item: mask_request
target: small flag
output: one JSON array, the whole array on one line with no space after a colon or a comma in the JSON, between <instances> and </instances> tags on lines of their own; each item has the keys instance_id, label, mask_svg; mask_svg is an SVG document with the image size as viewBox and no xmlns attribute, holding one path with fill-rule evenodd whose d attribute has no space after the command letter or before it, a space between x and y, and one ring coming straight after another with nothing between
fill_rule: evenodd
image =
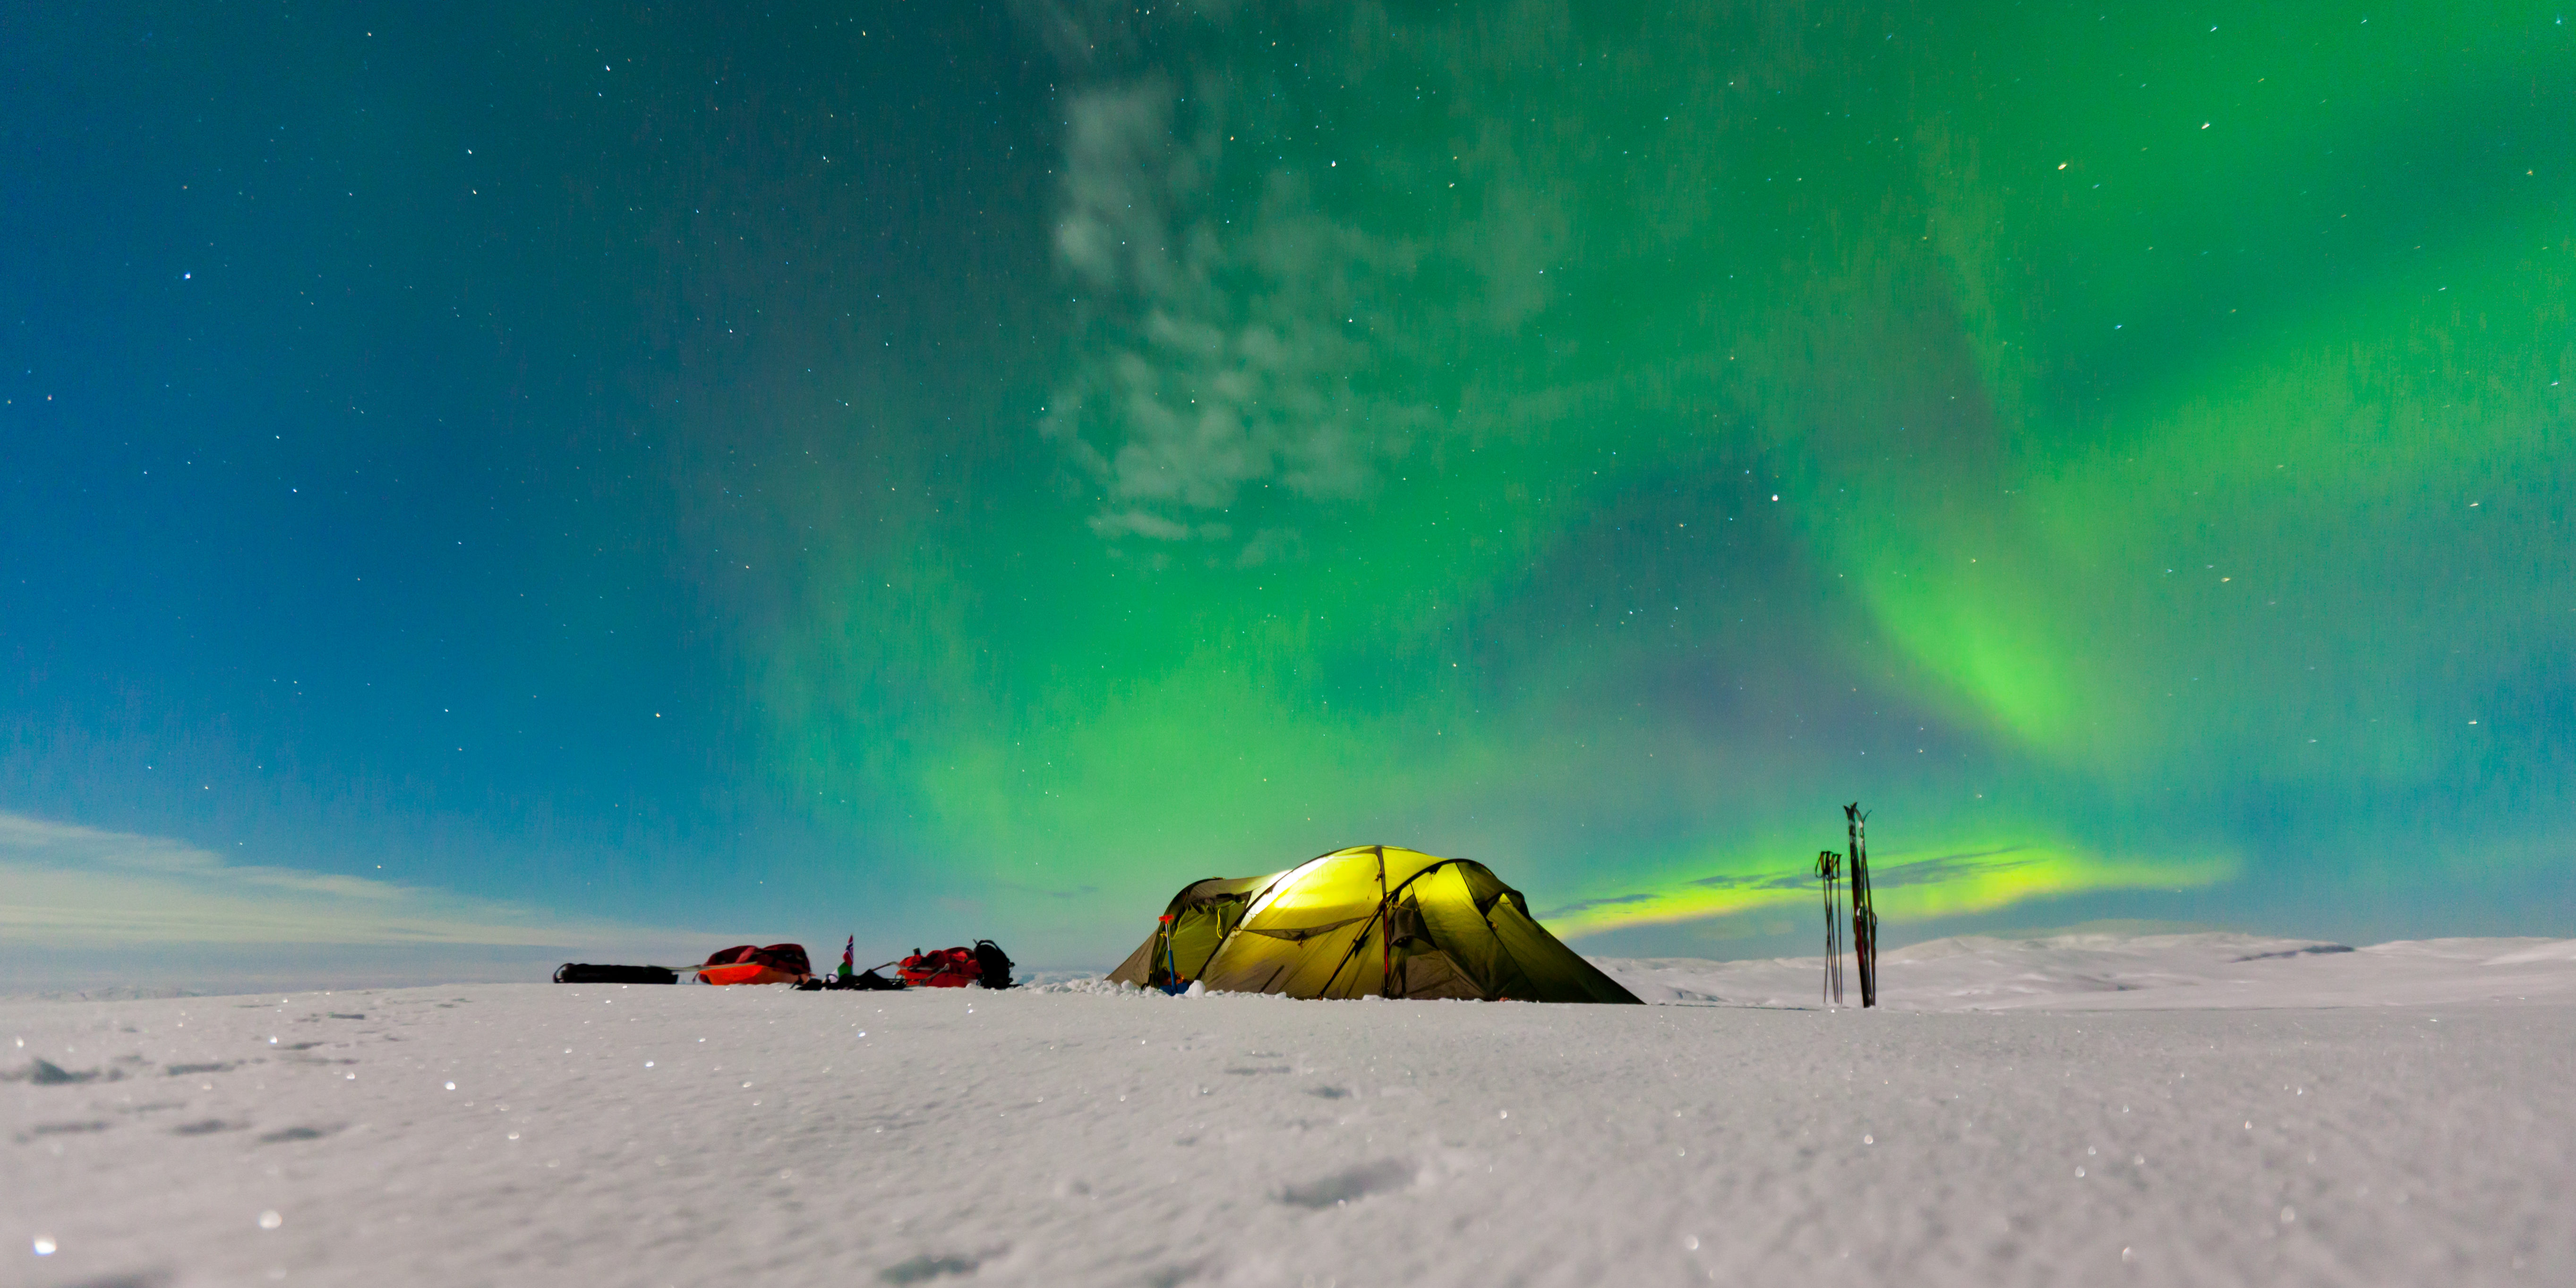
<instances>
[{"instance_id":1,"label":"small flag","mask_svg":"<svg viewBox=\"0 0 2576 1288\"><path fill-rule=\"evenodd\" d=\"M854 952L855 938L853 934L845 945L845 949L838 973L840 979L847 980L852 977L854 969Z\"/></svg>"}]
</instances>

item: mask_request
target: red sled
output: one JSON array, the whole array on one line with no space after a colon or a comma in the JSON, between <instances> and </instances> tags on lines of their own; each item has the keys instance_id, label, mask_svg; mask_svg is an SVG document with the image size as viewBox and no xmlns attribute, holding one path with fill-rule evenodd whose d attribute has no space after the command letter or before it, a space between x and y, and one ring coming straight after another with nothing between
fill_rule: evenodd
<instances>
[{"instance_id":1,"label":"red sled","mask_svg":"<svg viewBox=\"0 0 2576 1288\"><path fill-rule=\"evenodd\" d=\"M908 987L963 987L977 985L991 991L1012 988L1013 961L992 940L980 940L972 947L955 947L907 956L896 966L901 982Z\"/></svg>"},{"instance_id":2,"label":"red sled","mask_svg":"<svg viewBox=\"0 0 2576 1288\"><path fill-rule=\"evenodd\" d=\"M955 988L981 982L982 968L972 949L958 947L907 956L898 965L898 975L907 987Z\"/></svg>"},{"instance_id":3,"label":"red sled","mask_svg":"<svg viewBox=\"0 0 2576 1288\"><path fill-rule=\"evenodd\" d=\"M810 976L810 961L801 945L791 943L757 947L747 945L724 949L712 955L696 975L704 984L716 985L786 983L799 984Z\"/></svg>"}]
</instances>

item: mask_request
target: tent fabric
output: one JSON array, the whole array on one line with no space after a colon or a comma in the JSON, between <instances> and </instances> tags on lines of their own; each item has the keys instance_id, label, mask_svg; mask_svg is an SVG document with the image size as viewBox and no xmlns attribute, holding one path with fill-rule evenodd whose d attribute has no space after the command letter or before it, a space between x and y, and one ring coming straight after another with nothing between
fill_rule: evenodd
<instances>
[{"instance_id":1,"label":"tent fabric","mask_svg":"<svg viewBox=\"0 0 2576 1288\"><path fill-rule=\"evenodd\" d=\"M1179 894L1154 934L1110 978L1156 987L1197 978L1210 990L1273 993L1302 998L1384 997L1627 1003L1640 1000L1550 934L1529 915L1525 898L1477 861L1442 858L1399 847L1372 845L1334 851L1273 877L1193 883ZM1194 947L1231 913L1235 922L1214 932L1215 946L1200 960Z\"/></svg>"},{"instance_id":2,"label":"tent fabric","mask_svg":"<svg viewBox=\"0 0 2576 1288\"><path fill-rule=\"evenodd\" d=\"M1223 939L1237 927L1252 896L1283 873L1247 878L1209 878L1191 883L1173 897L1155 931L1107 978L1143 987L1159 987L1196 980Z\"/></svg>"}]
</instances>

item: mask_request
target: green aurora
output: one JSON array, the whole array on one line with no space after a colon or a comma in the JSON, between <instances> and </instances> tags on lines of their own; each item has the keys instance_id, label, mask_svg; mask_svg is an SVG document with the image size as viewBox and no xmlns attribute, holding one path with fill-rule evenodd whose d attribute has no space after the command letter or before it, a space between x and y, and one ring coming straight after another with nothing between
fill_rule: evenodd
<instances>
[{"instance_id":1,"label":"green aurora","mask_svg":"<svg viewBox=\"0 0 2576 1288\"><path fill-rule=\"evenodd\" d=\"M1806 927L1814 852L1840 846L1840 803L1874 808L1883 913L1893 922L2185 915L2331 928L2390 914L2438 888L2492 910L2567 863L2576 695L2568 376L2576 361L2576 45L2547 5L2290 5L2196 16L2167 5L1217 4L1023 7L1022 28L1057 63L1060 149L1044 185L1063 340L1044 399L989 433L956 431L931 394L853 402L849 441L767 495L799 573L745 650L763 773L829 829L911 858L870 878L894 903L978 908L1045 958L1106 954L1185 879L1270 870L1344 844L1379 840L1487 861L1561 933L1699 950Z\"/></svg>"}]
</instances>

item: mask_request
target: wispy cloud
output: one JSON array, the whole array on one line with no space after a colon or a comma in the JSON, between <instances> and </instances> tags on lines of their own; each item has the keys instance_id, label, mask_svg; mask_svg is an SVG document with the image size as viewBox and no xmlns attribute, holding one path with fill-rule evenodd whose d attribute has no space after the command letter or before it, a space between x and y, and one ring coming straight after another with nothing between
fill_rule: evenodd
<instances>
[{"instance_id":1,"label":"wispy cloud","mask_svg":"<svg viewBox=\"0 0 2576 1288\"><path fill-rule=\"evenodd\" d=\"M1873 863L1872 882L1881 915L1892 923L1991 911L2031 900L2102 890L2207 886L2235 874L2233 857L2110 858L2063 845L2019 843L1957 850L1918 858L1896 858ZM1561 934L1580 935L1633 926L1703 920L1810 901L1820 892L1819 880L1810 867L1739 868L1647 889L1592 896L1544 909L1539 915Z\"/></svg>"},{"instance_id":2,"label":"wispy cloud","mask_svg":"<svg viewBox=\"0 0 2576 1288\"><path fill-rule=\"evenodd\" d=\"M1880 866L1871 873L1873 890L1930 884L2004 872L2037 862L2044 856L2025 846L2010 846L1992 849L1948 854ZM1724 873L1691 880L1690 885L1718 890L1743 891L1814 891L1820 880L1811 870L1764 873Z\"/></svg>"},{"instance_id":3,"label":"wispy cloud","mask_svg":"<svg viewBox=\"0 0 2576 1288\"><path fill-rule=\"evenodd\" d=\"M997 881L996 885L1000 888L1057 900L1071 900L1091 897L1099 893L1101 887L1087 884L1066 888L1054 888L1030 885L1006 881Z\"/></svg>"},{"instance_id":4,"label":"wispy cloud","mask_svg":"<svg viewBox=\"0 0 2576 1288\"><path fill-rule=\"evenodd\" d=\"M1571 917L1605 908L1613 908L1655 901L1660 897L1655 893L1638 892L1579 900L1542 911L1541 916L1550 919Z\"/></svg>"},{"instance_id":5,"label":"wispy cloud","mask_svg":"<svg viewBox=\"0 0 2576 1288\"><path fill-rule=\"evenodd\" d=\"M281 867L233 864L184 842L0 813L0 938L19 948L132 949L140 945L438 945L546 948L631 947L643 941L670 943L673 932L556 917L538 910L379 880Z\"/></svg>"},{"instance_id":6,"label":"wispy cloud","mask_svg":"<svg viewBox=\"0 0 2576 1288\"><path fill-rule=\"evenodd\" d=\"M1336 168L1330 159L1260 155L1227 134L1243 127L1220 77L1189 83L1151 71L1076 92L1067 105L1066 165L1055 239L1057 258L1082 294L1087 338L1081 357L1053 396L1044 431L1100 491L1105 505L1091 526L1104 537L1232 543L1241 528L1215 519L1267 488L1270 504L1335 500L1359 496L1435 417L1419 398L1366 376L1385 361L1385 298L1412 273L1419 252L1409 245L1327 217L1318 210L1310 170ZM1275 542L1246 561L1276 560L1287 549Z\"/></svg>"},{"instance_id":7,"label":"wispy cloud","mask_svg":"<svg viewBox=\"0 0 2576 1288\"><path fill-rule=\"evenodd\" d=\"M1236 545L1242 567L1297 557L1298 547L1260 534L1316 527L1310 512L1367 497L1405 477L1401 464L1461 438L1530 431L1529 420L1562 402L1526 329L1557 298L1576 232L1566 189L1596 184L1592 143L1574 143L1560 120L1526 112L1530 65L1558 62L1562 8L1534 0L1477 18L1390 12L1383 4L1311 5L1291 13L1208 1L1142 8L1099 0L1019 0L1020 18L1060 62L1068 83L1054 248L1082 323L1075 359L1052 395L1043 432L1101 495L1101 536ZM1645 178L1672 229L1689 227L1709 198L1670 175ZM1414 92L1370 105L1325 90L1399 78ZM1620 118L1673 110L1660 98L1620 107ZM1724 74L1692 63L1694 81L1731 86Z\"/></svg>"}]
</instances>

